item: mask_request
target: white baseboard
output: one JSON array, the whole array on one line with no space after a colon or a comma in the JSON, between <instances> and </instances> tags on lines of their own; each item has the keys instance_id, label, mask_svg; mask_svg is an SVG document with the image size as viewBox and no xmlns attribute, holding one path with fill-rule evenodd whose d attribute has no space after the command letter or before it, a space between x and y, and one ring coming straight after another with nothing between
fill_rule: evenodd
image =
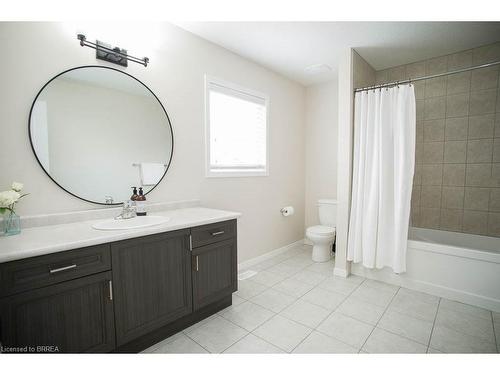
<instances>
[{"instance_id":1,"label":"white baseboard","mask_svg":"<svg viewBox=\"0 0 500 375\"><path fill-rule=\"evenodd\" d=\"M348 276L347 270L335 267L333 272L334 276L337 276L345 278Z\"/></svg>"},{"instance_id":2,"label":"white baseboard","mask_svg":"<svg viewBox=\"0 0 500 375\"><path fill-rule=\"evenodd\" d=\"M312 241L311 242L308 238L304 238L304 244L307 245L313 246L314 245Z\"/></svg>"},{"instance_id":3,"label":"white baseboard","mask_svg":"<svg viewBox=\"0 0 500 375\"><path fill-rule=\"evenodd\" d=\"M364 277L422 292L457 301L495 311L500 312L500 300L495 299L490 297L469 292L452 288L446 286L415 279L404 277L391 273L380 272L379 270L374 270L366 269L362 266L353 264L351 268L351 273L355 275Z\"/></svg>"},{"instance_id":4,"label":"white baseboard","mask_svg":"<svg viewBox=\"0 0 500 375\"><path fill-rule=\"evenodd\" d=\"M246 269L254 265L274 257L280 254L284 253L294 247L304 244L304 240L302 239L287 245L271 251L259 256L240 263L238 265L238 270Z\"/></svg>"}]
</instances>

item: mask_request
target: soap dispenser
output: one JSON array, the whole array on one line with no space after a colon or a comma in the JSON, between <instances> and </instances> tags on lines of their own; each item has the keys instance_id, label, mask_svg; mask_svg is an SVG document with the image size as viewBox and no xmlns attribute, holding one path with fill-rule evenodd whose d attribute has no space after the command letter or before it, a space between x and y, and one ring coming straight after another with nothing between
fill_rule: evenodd
<instances>
[{"instance_id":1,"label":"soap dispenser","mask_svg":"<svg viewBox=\"0 0 500 375\"><path fill-rule=\"evenodd\" d=\"M137 216L146 216L147 214L145 204L146 198L143 192L143 188L141 187L140 186L138 196L136 200L136 208L137 206L136 212Z\"/></svg>"},{"instance_id":2,"label":"soap dispenser","mask_svg":"<svg viewBox=\"0 0 500 375\"><path fill-rule=\"evenodd\" d=\"M137 191L137 187L133 186L135 187L131 187L133 190L132 196L131 196L130 200L134 202L137 201L138 197Z\"/></svg>"}]
</instances>

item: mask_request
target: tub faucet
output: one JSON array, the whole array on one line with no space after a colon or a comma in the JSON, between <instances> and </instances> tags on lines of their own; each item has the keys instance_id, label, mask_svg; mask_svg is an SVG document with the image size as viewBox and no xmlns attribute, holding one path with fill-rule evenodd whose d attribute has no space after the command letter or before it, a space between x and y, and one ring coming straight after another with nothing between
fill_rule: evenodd
<instances>
[{"instance_id":1,"label":"tub faucet","mask_svg":"<svg viewBox=\"0 0 500 375\"><path fill-rule=\"evenodd\" d=\"M121 219L130 219L136 217L136 209L134 205L133 207L132 201L128 200L123 203L122 213L114 218L118 220Z\"/></svg>"}]
</instances>

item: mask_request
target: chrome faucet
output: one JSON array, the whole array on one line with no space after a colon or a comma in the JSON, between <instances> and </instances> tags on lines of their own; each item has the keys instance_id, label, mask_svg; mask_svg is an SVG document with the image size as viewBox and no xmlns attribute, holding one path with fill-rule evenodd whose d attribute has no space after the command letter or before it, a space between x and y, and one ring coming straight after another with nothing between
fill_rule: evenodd
<instances>
[{"instance_id":1,"label":"chrome faucet","mask_svg":"<svg viewBox=\"0 0 500 375\"><path fill-rule=\"evenodd\" d=\"M116 220L125 219L130 219L136 217L136 208L133 204L131 200L128 200L123 203L123 206L121 214L115 217Z\"/></svg>"},{"instance_id":2,"label":"chrome faucet","mask_svg":"<svg viewBox=\"0 0 500 375\"><path fill-rule=\"evenodd\" d=\"M108 204L113 204L113 197L111 196L107 196L109 195L105 196L105 203Z\"/></svg>"}]
</instances>

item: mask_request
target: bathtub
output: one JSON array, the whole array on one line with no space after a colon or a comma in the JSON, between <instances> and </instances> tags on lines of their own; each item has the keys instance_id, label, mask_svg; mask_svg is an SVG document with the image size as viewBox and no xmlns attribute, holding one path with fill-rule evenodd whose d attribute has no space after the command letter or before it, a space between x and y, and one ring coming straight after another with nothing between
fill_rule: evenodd
<instances>
[{"instance_id":1,"label":"bathtub","mask_svg":"<svg viewBox=\"0 0 500 375\"><path fill-rule=\"evenodd\" d=\"M366 269L360 264L351 264L351 272L354 274L424 292L500 312L500 238L482 236L437 230L418 228L410 228L407 256L407 272L397 275L387 268L379 270Z\"/></svg>"}]
</instances>

